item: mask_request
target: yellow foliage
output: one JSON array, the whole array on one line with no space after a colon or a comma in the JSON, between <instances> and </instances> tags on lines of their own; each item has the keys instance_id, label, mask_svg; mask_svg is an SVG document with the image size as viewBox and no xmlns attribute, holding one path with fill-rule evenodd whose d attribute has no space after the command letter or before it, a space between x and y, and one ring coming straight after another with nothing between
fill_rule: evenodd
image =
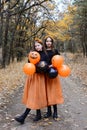
<instances>
[{"instance_id":1,"label":"yellow foliage","mask_svg":"<svg viewBox=\"0 0 87 130\"><path fill-rule=\"evenodd\" d=\"M76 11L77 9L77 7L75 6L70 6L69 4L68 9L69 12Z\"/></svg>"},{"instance_id":2,"label":"yellow foliage","mask_svg":"<svg viewBox=\"0 0 87 130\"><path fill-rule=\"evenodd\" d=\"M23 29L22 25L21 27L21 31Z\"/></svg>"},{"instance_id":3,"label":"yellow foliage","mask_svg":"<svg viewBox=\"0 0 87 130\"><path fill-rule=\"evenodd\" d=\"M64 29L68 29L68 26L62 19L58 24L59 27Z\"/></svg>"},{"instance_id":4,"label":"yellow foliage","mask_svg":"<svg viewBox=\"0 0 87 130\"><path fill-rule=\"evenodd\" d=\"M70 35L66 34L64 36L66 40L70 40L71 39Z\"/></svg>"},{"instance_id":5,"label":"yellow foliage","mask_svg":"<svg viewBox=\"0 0 87 130\"><path fill-rule=\"evenodd\" d=\"M73 9L73 7L69 5L68 7L68 11L72 11Z\"/></svg>"},{"instance_id":6,"label":"yellow foliage","mask_svg":"<svg viewBox=\"0 0 87 130\"><path fill-rule=\"evenodd\" d=\"M49 2L44 3L44 5L48 7L48 9L52 11L55 7L55 5L53 4L48 1Z\"/></svg>"},{"instance_id":7,"label":"yellow foliage","mask_svg":"<svg viewBox=\"0 0 87 130\"><path fill-rule=\"evenodd\" d=\"M74 18L73 17L71 14L64 14L64 16L63 20L67 22L68 21Z\"/></svg>"},{"instance_id":8,"label":"yellow foliage","mask_svg":"<svg viewBox=\"0 0 87 130\"><path fill-rule=\"evenodd\" d=\"M75 5L73 8L74 11L77 11L77 7Z\"/></svg>"},{"instance_id":9,"label":"yellow foliage","mask_svg":"<svg viewBox=\"0 0 87 130\"><path fill-rule=\"evenodd\" d=\"M25 30L27 28L24 26L23 30Z\"/></svg>"},{"instance_id":10,"label":"yellow foliage","mask_svg":"<svg viewBox=\"0 0 87 130\"><path fill-rule=\"evenodd\" d=\"M26 23L28 23L29 22L27 18Z\"/></svg>"},{"instance_id":11,"label":"yellow foliage","mask_svg":"<svg viewBox=\"0 0 87 130\"><path fill-rule=\"evenodd\" d=\"M63 20L68 26L73 23L73 16L70 14L64 14L64 16Z\"/></svg>"},{"instance_id":12,"label":"yellow foliage","mask_svg":"<svg viewBox=\"0 0 87 130\"><path fill-rule=\"evenodd\" d=\"M19 24L18 26L17 24L17 30L21 29L20 28Z\"/></svg>"},{"instance_id":13,"label":"yellow foliage","mask_svg":"<svg viewBox=\"0 0 87 130\"><path fill-rule=\"evenodd\" d=\"M48 35L50 35L55 38L59 39L59 40L64 42L65 41L67 40L68 42L71 38L71 36L69 34L68 29L69 31L71 27L71 23L72 25L73 23L74 14L69 12L73 11L71 10L76 10L76 7L74 6L69 6L68 9L69 11L62 16L64 16L63 19L53 22L52 20L43 22L47 25L47 27L45 33Z\"/></svg>"},{"instance_id":14,"label":"yellow foliage","mask_svg":"<svg viewBox=\"0 0 87 130\"><path fill-rule=\"evenodd\" d=\"M66 40L64 36L62 35L58 35L58 37L57 38L62 41L64 42Z\"/></svg>"},{"instance_id":15,"label":"yellow foliage","mask_svg":"<svg viewBox=\"0 0 87 130\"><path fill-rule=\"evenodd\" d=\"M51 10L55 9L54 8L54 5L52 4L50 4L48 5Z\"/></svg>"},{"instance_id":16,"label":"yellow foliage","mask_svg":"<svg viewBox=\"0 0 87 130\"><path fill-rule=\"evenodd\" d=\"M46 34L53 37L54 39L54 35L52 31L50 31L46 30Z\"/></svg>"}]
</instances>

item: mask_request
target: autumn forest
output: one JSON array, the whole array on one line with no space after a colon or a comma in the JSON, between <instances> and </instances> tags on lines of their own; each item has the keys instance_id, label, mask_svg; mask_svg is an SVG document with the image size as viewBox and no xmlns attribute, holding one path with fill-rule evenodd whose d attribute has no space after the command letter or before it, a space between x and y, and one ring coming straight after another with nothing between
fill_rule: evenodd
<instances>
[{"instance_id":1,"label":"autumn forest","mask_svg":"<svg viewBox=\"0 0 87 130\"><path fill-rule=\"evenodd\" d=\"M62 11L58 9L58 3L57 3L53 0L37 0L39 1L31 0L18 0L14 1L8 0L0 0L0 48L1 52L0 54L2 58L0 59L1 65L1 66L5 68L5 66L10 64L10 62L13 62L15 58L19 61L20 61L24 58L31 48L35 37L38 37L42 39L47 35L51 35L55 40L55 46L62 52L68 51L72 53L78 52L79 53L83 53L84 58L85 57L87 56L87 1L85 0L75 0L71 2L66 1L62 0L62 4L66 6L65 10Z\"/></svg>"}]
</instances>

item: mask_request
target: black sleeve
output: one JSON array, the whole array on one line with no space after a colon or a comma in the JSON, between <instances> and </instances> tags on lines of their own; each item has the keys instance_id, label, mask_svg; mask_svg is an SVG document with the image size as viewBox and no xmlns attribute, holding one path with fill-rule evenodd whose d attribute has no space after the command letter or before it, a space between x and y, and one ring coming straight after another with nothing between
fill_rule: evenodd
<instances>
[{"instance_id":1,"label":"black sleeve","mask_svg":"<svg viewBox=\"0 0 87 130\"><path fill-rule=\"evenodd\" d=\"M60 55L59 51L56 49L55 50L55 55Z\"/></svg>"}]
</instances>

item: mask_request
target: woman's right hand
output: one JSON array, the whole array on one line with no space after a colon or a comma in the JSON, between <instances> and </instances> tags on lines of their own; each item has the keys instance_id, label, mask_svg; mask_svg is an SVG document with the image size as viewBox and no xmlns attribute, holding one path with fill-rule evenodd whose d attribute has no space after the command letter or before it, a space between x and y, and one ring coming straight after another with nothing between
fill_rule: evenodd
<instances>
[{"instance_id":1,"label":"woman's right hand","mask_svg":"<svg viewBox=\"0 0 87 130\"><path fill-rule=\"evenodd\" d=\"M50 66L49 64L49 68L53 67L52 63Z\"/></svg>"}]
</instances>

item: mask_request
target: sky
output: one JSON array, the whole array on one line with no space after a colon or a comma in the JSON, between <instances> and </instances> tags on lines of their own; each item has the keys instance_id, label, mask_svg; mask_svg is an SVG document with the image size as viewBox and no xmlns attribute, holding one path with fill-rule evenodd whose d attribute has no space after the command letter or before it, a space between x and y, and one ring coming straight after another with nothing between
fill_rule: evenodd
<instances>
[{"instance_id":1,"label":"sky","mask_svg":"<svg viewBox=\"0 0 87 130\"><path fill-rule=\"evenodd\" d=\"M72 3L73 0L54 0L56 3L55 13L54 14L53 19L57 20L59 18L58 14L59 12L63 13L67 8L67 5Z\"/></svg>"},{"instance_id":2,"label":"sky","mask_svg":"<svg viewBox=\"0 0 87 130\"><path fill-rule=\"evenodd\" d=\"M72 0L53 0L55 1L57 6L60 11L63 11L65 7L66 8L68 6L66 5L70 3L71 5ZM64 1L66 4L63 4Z\"/></svg>"}]
</instances>

